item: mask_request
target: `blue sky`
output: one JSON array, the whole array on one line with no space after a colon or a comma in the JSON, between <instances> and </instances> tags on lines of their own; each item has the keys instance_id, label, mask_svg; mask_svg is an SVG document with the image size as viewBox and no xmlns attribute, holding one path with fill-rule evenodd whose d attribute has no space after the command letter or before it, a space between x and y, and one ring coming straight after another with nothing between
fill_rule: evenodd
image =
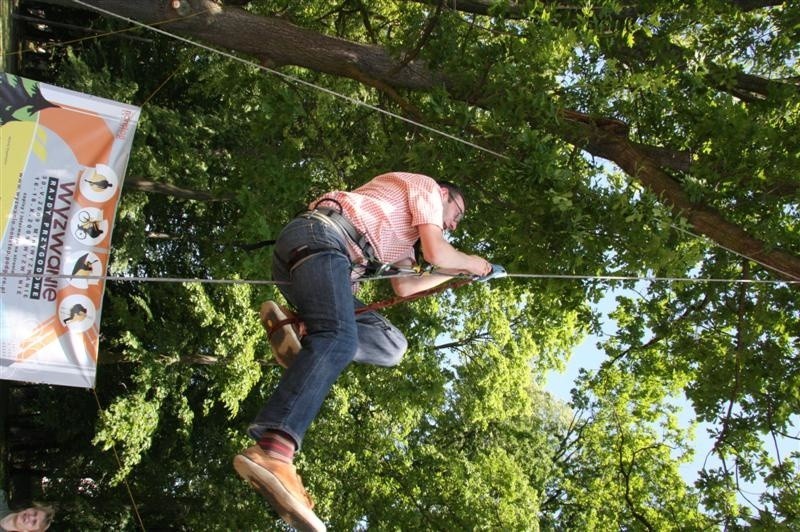
<instances>
[{"instance_id":1,"label":"blue sky","mask_svg":"<svg viewBox=\"0 0 800 532\"><path fill-rule=\"evenodd\" d=\"M564 402L570 401L570 392L581 368L592 370L598 369L606 354L595 346L602 339L596 335L589 335L574 351L563 372L551 371L547 376L545 390ZM692 461L681 466L680 471L687 484L693 485L698 476L698 472L705 466L711 469L720 463L715 456L709 454L713 446L713 441L709 438L707 430L710 425L700 424L695 428L694 449L695 453ZM602 334L607 337L614 334L616 327L613 321L608 316L609 312L613 311L616 305L615 299L618 293L611 291L596 305L596 310L602 313L603 321ZM738 497L741 504L749 504L745 497L756 504L764 486L760 482L755 484L742 484L742 493ZM684 397L676 398L676 404L682 406L682 412L679 418L684 428L695 422L695 413L690 403ZM784 439L777 444L784 460L791 452L800 453L800 441ZM795 430L800 434L800 416L795 416ZM771 441L767 448L772 448ZM634 297L632 292L626 294Z\"/></svg>"}]
</instances>

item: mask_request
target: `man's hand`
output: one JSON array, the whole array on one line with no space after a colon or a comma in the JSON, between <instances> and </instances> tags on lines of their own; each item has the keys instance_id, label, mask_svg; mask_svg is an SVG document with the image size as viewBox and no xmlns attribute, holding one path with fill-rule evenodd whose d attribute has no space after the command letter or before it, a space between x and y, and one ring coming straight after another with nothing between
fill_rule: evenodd
<instances>
[{"instance_id":1,"label":"man's hand","mask_svg":"<svg viewBox=\"0 0 800 532\"><path fill-rule=\"evenodd\" d=\"M483 258L479 256L475 255L469 255L469 257L472 262L473 263L469 269L469 273L479 277L485 276L491 273L492 269L492 264Z\"/></svg>"},{"instance_id":2,"label":"man's hand","mask_svg":"<svg viewBox=\"0 0 800 532\"><path fill-rule=\"evenodd\" d=\"M487 274L476 278L476 280L480 282L485 282L497 278L502 278L507 276L507 272L503 266L496 264L491 264L491 271Z\"/></svg>"}]
</instances>

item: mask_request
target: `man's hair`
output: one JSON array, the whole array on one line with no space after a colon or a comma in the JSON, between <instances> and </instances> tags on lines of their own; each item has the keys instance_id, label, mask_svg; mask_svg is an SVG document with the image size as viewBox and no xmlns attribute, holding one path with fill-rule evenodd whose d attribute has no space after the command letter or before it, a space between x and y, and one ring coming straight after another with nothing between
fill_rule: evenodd
<instances>
[{"instance_id":1,"label":"man's hair","mask_svg":"<svg viewBox=\"0 0 800 532\"><path fill-rule=\"evenodd\" d=\"M40 503L34 501L32 507L43 512L44 513L44 517L41 530L47 530L52 523L55 516L55 510L53 506Z\"/></svg>"},{"instance_id":2,"label":"man's hair","mask_svg":"<svg viewBox=\"0 0 800 532\"><path fill-rule=\"evenodd\" d=\"M451 182L442 180L441 181L437 181L437 183L440 187L444 187L448 192L451 198L457 197L461 198L464 204L464 208L466 211L466 199L462 191L458 186Z\"/></svg>"}]
</instances>

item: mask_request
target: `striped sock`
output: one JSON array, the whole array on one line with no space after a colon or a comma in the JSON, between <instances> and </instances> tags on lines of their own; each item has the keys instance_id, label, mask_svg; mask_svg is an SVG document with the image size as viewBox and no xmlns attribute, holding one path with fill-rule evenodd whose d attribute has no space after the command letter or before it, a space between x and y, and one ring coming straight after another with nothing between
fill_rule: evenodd
<instances>
[{"instance_id":1,"label":"striped sock","mask_svg":"<svg viewBox=\"0 0 800 532\"><path fill-rule=\"evenodd\" d=\"M285 463L292 463L293 457L295 450L295 444L292 438L287 434L281 431L271 430L265 432L259 440L258 445L271 457Z\"/></svg>"}]
</instances>

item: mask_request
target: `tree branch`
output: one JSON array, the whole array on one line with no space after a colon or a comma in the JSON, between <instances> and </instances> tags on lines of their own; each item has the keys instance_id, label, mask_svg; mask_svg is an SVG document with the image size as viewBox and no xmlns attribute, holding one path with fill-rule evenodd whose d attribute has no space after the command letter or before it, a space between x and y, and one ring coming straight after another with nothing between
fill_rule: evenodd
<instances>
[{"instance_id":1,"label":"tree branch","mask_svg":"<svg viewBox=\"0 0 800 532\"><path fill-rule=\"evenodd\" d=\"M634 517L640 523L649 531L653 531L654 529L651 523L647 520L645 516L639 512L631 496L630 478L636 461L632 458L630 462L626 465L623 454L624 445L624 431L619 420L615 417L620 442L617 447L618 451L618 461L619 471L623 478L624 482L624 495L626 504Z\"/></svg>"},{"instance_id":2,"label":"tree branch","mask_svg":"<svg viewBox=\"0 0 800 532\"><path fill-rule=\"evenodd\" d=\"M643 153L629 140L583 120L568 119L562 122L561 127L553 128L566 141L580 146L591 154L613 161L632 177L642 183L648 190L670 206L676 215L685 217L697 233L704 235L723 246L751 259L772 270L781 278L789 280L800 280L800 257L773 248L724 218L720 212L710 206L693 202L679 184L659 167L657 163Z\"/></svg>"},{"instance_id":3,"label":"tree branch","mask_svg":"<svg viewBox=\"0 0 800 532\"><path fill-rule=\"evenodd\" d=\"M326 36L294 25L283 20L255 15L234 7L224 8L208 0L191 0L193 11L206 14L189 18L160 26L171 31L178 31L220 47L251 55L274 65L297 65L317 71L361 81L374 80L394 89L429 91L444 87L453 98L462 100L474 90L474 80L463 74L456 80L441 72L433 71L421 61L413 60L395 73L397 61L383 48ZM746 256L775 271L784 279L800 280L800 257L774 249L727 220L712 207L693 203L677 182L664 172L656 161L625 137L627 125L617 120L605 117L587 120L574 111L563 111L561 121L531 125L550 132L596 156L611 160L673 209L676 214L687 218L695 231L740 254ZM96 4L117 13L149 23L174 18L174 14L162 3L155 0L132 2L121 0L96 0ZM53 4L75 6L68 0L46 0ZM484 94L482 100L488 101L488 95Z\"/></svg>"},{"instance_id":4,"label":"tree branch","mask_svg":"<svg viewBox=\"0 0 800 532\"><path fill-rule=\"evenodd\" d=\"M182 188L171 184L149 180L143 177L127 176L124 181L124 186L126 190L132 190L149 193L154 193L172 196L181 199L211 202L216 202L231 201L234 197L228 194L220 196L215 195L208 192Z\"/></svg>"}]
</instances>

